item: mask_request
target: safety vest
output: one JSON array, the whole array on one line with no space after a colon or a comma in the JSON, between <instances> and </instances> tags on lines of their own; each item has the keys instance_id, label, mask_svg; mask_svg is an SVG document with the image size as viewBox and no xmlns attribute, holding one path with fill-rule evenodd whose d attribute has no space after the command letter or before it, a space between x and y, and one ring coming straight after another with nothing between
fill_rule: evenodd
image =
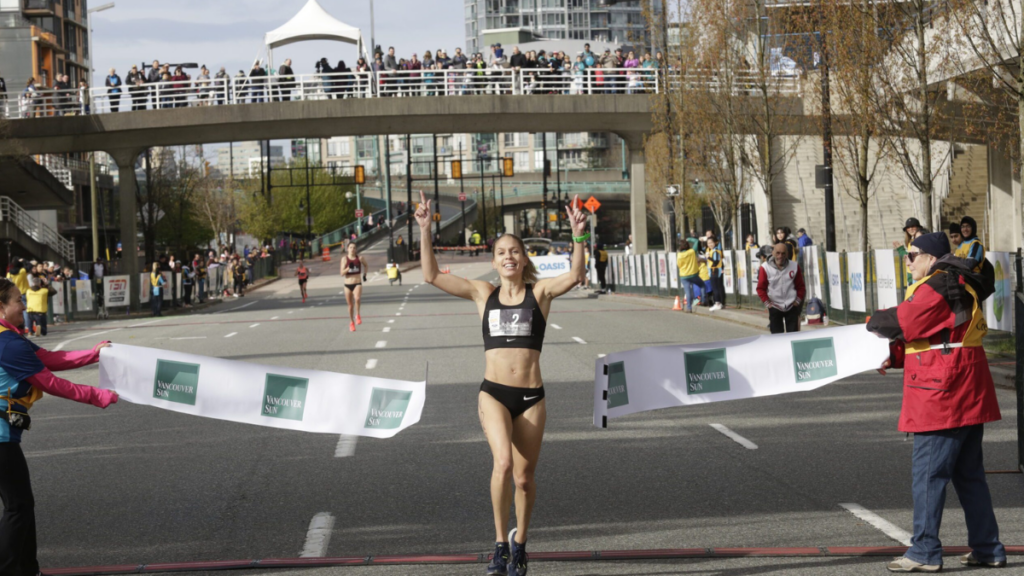
<instances>
[{"instance_id":1,"label":"safety vest","mask_svg":"<svg viewBox=\"0 0 1024 576\"><path fill-rule=\"evenodd\" d=\"M964 347L969 348L982 347L982 339L987 333L988 328L984 318L984 312L980 304L978 296L974 289L968 284L964 284L965 289L972 297L974 301L971 320L963 339L962 343L955 343L957 347ZM933 345L926 339L919 339L906 343L905 351L907 355L923 353L933 349ZM948 273L942 270L938 270L934 273L911 285L907 290L905 300L910 300L918 288L937 274Z\"/></svg>"},{"instance_id":2,"label":"safety vest","mask_svg":"<svg viewBox=\"0 0 1024 576\"><path fill-rule=\"evenodd\" d=\"M6 404L0 408L9 413L15 411L23 413L27 413L35 403L43 397L43 392L36 388L30 386L26 395L19 397L14 397L14 391L10 388L4 391L0 396L0 400ZM0 334L9 330L6 327L0 326ZM15 383L15 388L19 385Z\"/></svg>"},{"instance_id":3,"label":"safety vest","mask_svg":"<svg viewBox=\"0 0 1024 576\"><path fill-rule=\"evenodd\" d=\"M976 236L968 241L961 243L954 253L955 256L966 259L970 258L971 253L974 249L976 245L979 249L978 265L974 267L974 271L976 272L980 271L982 262L984 258L985 252L984 246Z\"/></svg>"}]
</instances>

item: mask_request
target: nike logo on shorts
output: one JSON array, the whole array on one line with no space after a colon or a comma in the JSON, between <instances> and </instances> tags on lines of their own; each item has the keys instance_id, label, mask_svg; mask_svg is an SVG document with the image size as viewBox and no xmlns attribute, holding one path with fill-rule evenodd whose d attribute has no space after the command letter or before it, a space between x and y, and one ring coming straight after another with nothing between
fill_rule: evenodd
<instances>
[{"instance_id":1,"label":"nike logo on shorts","mask_svg":"<svg viewBox=\"0 0 1024 576\"><path fill-rule=\"evenodd\" d=\"M524 397L524 401L529 401L535 399L540 398L540 396L535 396L533 397Z\"/></svg>"},{"instance_id":2,"label":"nike logo on shorts","mask_svg":"<svg viewBox=\"0 0 1024 576\"><path fill-rule=\"evenodd\" d=\"M507 338L506 340L507 342L511 342L515 340L515 338Z\"/></svg>"}]
</instances>

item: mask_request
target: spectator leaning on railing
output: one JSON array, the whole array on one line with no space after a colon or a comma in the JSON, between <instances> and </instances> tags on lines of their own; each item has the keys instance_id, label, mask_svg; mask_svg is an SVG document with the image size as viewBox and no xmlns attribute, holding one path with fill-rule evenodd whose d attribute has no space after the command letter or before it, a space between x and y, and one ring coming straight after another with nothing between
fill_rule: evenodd
<instances>
[{"instance_id":1,"label":"spectator leaning on railing","mask_svg":"<svg viewBox=\"0 0 1024 576\"><path fill-rule=\"evenodd\" d=\"M122 80L114 68L111 68L105 82L110 108L112 112L119 112L120 108L122 89Z\"/></svg>"},{"instance_id":2,"label":"spectator leaning on railing","mask_svg":"<svg viewBox=\"0 0 1024 576\"><path fill-rule=\"evenodd\" d=\"M129 86L128 90L132 104L132 111L138 111L145 110L145 76L139 71L137 66L133 65L130 70L125 79L125 83Z\"/></svg>"}]
</instances>

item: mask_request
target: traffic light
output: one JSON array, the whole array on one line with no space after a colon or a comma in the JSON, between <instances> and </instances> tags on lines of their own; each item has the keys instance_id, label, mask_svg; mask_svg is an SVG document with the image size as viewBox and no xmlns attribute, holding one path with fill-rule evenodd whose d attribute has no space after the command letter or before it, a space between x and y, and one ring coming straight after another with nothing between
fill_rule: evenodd
<instances>
[{"instance_id":1,"label":"traffic light","mask_svg":"<svg viewBox=\"0 0 1024 576\"><path fill-rule=\"evenodd\" d=\"M503 158L503 177L514 177L514 163L512 158Z\"/></svg>"},{"instance_id":2,"label":"traffic light","mask_svg":"<svg viewBox=\"0 0 1024 576\"><path fill-rule=\"evenodd\" d=\"M451 163L451 170L452 178L461 179L462 177L461 160L453 160Z\"/></svg>"},{"instance_id":3,"label":"traffic light","mask_svg":"<svg viewBox=\"0 0 1024 576\"><path fill-rule=\"evenodd\" d=\"M364 167L360 165L355 167L355 173L354 175L355 179L355 183L361 185L365 184L365 171Z\"/></svg>"},{"instance_id":4,"label":"traffic light","mask_svg":"<svg viewBox=\"0 0 1024 576\"><path fill-rule=\"evenodd\" d=\"M435 212L433 215L433 220L436 222L440 222L441 220L441 215L439 212Z\"/></svg>"}]
</instances>

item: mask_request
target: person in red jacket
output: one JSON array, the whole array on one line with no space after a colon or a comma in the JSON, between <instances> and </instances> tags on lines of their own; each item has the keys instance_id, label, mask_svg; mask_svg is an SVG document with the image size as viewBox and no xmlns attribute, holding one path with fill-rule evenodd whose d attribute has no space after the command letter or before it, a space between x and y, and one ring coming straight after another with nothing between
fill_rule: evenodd
<instances>
[{"instance_id":1,"label":"person in red jacket","mask_svg":"<svg viewBox=\"0 0 1024 576\"><path fill-rule=\"evenodd\" d=\"M968 566L1005 567L1007 554L1001 541L986 480L982 454L983 424L1001 419L993 382L981 340L988 330L980 303L994 291L991 281L972 271L966 261L951 254L948 239L943 232L922 235L913 241L905 258L915 282L908 288L905 301L895 308L874 313L866 329L891 340L891 357L882 368L904 368L903 402L899 422L899 431L915 434L912 461L912 489L914 504L914 534L908 552L887 565L892 572L936 572L942 569L942 548L939 535L947 485L951 480L965 513L971 552L961 557L961 563Z\"/></svg>"},{"instance_id":2,"label":"person in red jacket","mask_svg":"<svg viewBox=\"0 0 1024 576\"><path fill-rule=\"evenodd\" d=\"M770 332L774 334L799 331L799 318L806 292L801 271L798 264L789 258L790 246L785 242L779 241L773 247L772 257L763 263L758 272L757 293L769 312Z\"/></svg>"}]
</instances>

